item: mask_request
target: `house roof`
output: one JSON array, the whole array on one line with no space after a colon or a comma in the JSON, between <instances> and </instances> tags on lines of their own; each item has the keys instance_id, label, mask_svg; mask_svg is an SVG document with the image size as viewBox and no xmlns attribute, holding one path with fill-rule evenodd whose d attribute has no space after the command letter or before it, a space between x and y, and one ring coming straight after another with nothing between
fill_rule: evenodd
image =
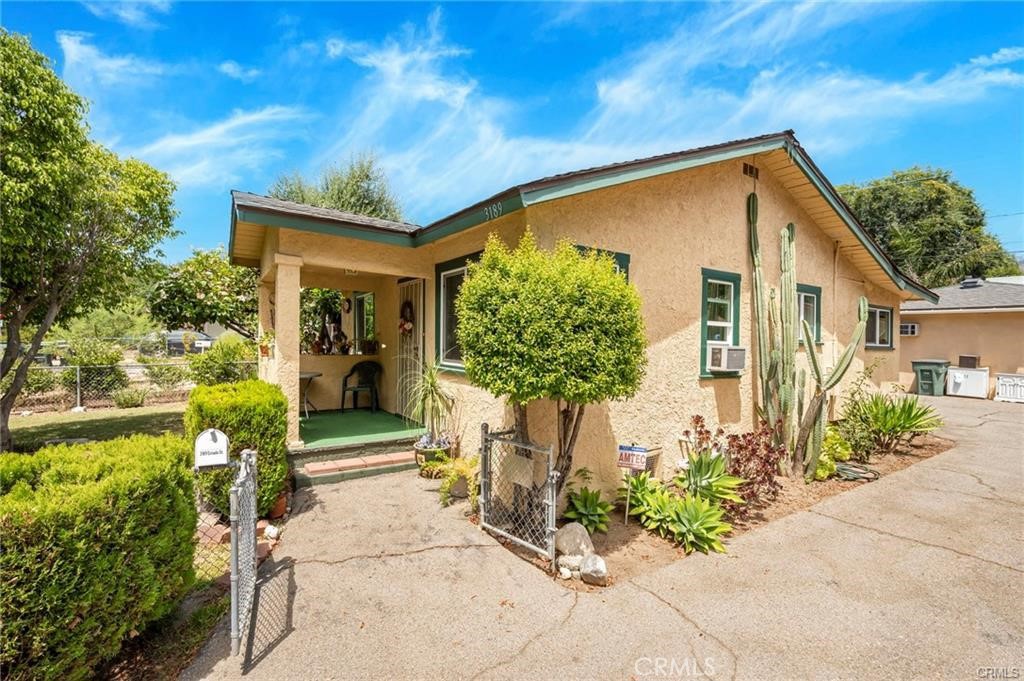
<instances>
[{"instance_id":1,"label":"house roof","mask_svg":"<svg viewBox=\"0 0 1024 681\"><path fill-rule=\"evenodd\" d=\"M254 210L262 212L307 217L311 219L395 232L403 234L411 234L422 228L417 225L387 220L329 208L325 208L234 190L231 192L233 204L236 210Z\"/></svg>"},{"instance_id":2,"label":"house roof","mask_svg":"<svg viewBox=\"0 0 1024 681\"><path fill-rule=\"evenodd\" d=\"M907 301L901 304L901 313L951 311L1020 309L1024 310L1024 285L1020 284L980 279L968 279L956 285L938 288L933 291L939 295L939 301L933 304L922 300Z\"/></svg>"},{"instance_id":3,"label":"house roof","mask_svg":"<svg viewBox=\"0 0 1024 681\"><path fill-rule=\"evenodd\" d=\"M279 227L366 239L408 247L418 247L484 223L527 206L616 185L718 162L755 156L769 168L858 268L897 291L905 298L920 297L933 302L939 300L934 293L901 271L858 221L849 207L797 141L792 130L774 133L554 175L514 186L422 227L286 202L237 191L232 192L231 236L229 252L234 263L253 265L258 262L262 236L252 233L262 227ZM237 223L246 223L246 233L238 234ZM236 237L240 237L244 247L237 247Z\"/></svg>"}]
</instances>

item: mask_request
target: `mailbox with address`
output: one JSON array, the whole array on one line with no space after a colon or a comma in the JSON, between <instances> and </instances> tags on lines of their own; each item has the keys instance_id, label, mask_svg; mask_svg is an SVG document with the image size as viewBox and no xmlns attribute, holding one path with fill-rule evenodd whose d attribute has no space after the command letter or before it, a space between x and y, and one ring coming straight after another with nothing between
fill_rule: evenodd
<instances>
[{"instance_id":1,"label":"mailbox with address","mask_svg":"<svg viewBox=\"0 0 1024 681\"><path fill-rule=\"evenodd\" d=\"M228 465L229 442L227 436L222 432L216 429L208 429L203 431L196 437L194 451L195 469L224 466Z\"/></svg>"}]
</instances>

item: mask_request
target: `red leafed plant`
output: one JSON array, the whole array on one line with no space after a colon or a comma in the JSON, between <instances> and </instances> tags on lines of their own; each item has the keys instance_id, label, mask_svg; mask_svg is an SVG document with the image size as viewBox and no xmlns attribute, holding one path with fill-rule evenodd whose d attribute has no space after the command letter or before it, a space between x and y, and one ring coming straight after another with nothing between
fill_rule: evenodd
<instances>
[{"instance_id":1,"label":"red leafed plant","mask_svg":"<svg viewBox=\"0 0 1024 681\"><path fill-rule=\"evenodd\" d=\"M752 507L762 506L774 500L782 487L776 478L779 471L779 464L785 453L785 448L773 443L778 426L773 427L765 422L760 422L757 429L751 432L728 435L726 447L728 459L727 474L741 477L747 481L738 491L745 501L744 505L728 503L725 508L731 517L741 517L750 511Z\"/></svg>"},{"instance_id":2,"label":"red leafed plant","mask_svg":"<svg viewBox=\"0 0 1024 681\"><path fill-rule=\"evenodd\" d=\"M705 418L700 415L693 415L691 419L691 428L682 432L683 438L688 441L691 450L695 455L705 452L718 454L724 452L726 448L726 443L723 439L725 431L720 427L713 431L707 428Z\"/></svg>"}]
</instances>

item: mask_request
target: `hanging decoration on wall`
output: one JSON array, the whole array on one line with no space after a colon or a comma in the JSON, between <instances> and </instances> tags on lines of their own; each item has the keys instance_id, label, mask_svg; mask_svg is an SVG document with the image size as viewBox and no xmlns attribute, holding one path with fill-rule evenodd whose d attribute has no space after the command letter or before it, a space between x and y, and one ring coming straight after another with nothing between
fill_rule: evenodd
<instances>
[{"instance_id":1,"label":"hanging decoration on wall","mask_svg":"<svg viewBox=\"0 0 1024 681\"><path fill-rule=\"evenodd\" d=\"M398 326L401 333L406 334L411 334L414 329L414 310L412 301L407 300L402 303L400 311L400 318Z\"/></svg>"}]
</instances>

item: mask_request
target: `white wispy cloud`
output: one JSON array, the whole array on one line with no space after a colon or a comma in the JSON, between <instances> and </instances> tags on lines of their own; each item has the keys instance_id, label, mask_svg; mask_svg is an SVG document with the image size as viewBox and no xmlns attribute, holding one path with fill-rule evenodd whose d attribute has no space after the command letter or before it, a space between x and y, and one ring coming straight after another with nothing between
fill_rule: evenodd
<instances>
[{"instance_id":1,"label":"white wispy cloud","mask_svg":"<svg viewBox=\"0 0 1024 681\"><path fill-rule=\"evenodd\" d=\"M194 128L187 132L166 134L153 142L134 150L132 154L168 172L180 186L203 186L221 188L238 183L245 172L261 171L283 156L283 145L289 140L303 135L301 124L309 119L308 113L297 107L275 105L249 111L237 110L222 120Z\"/></svg>"},{"instance_id":2,"label":"white wispy cloud","mask_svg":"<svg viewBox=\"0 0 1024 681\"><path fill-rule=\"evenodd\" d=\"M228 60L221 63L218 67L219 72L233 79L246 83L252 82L262 74L261 70L256 68L245 68L237 62L233 60Z\"/></svg>"},{"instance_id":3,"label":"white wispy cloud","mask_svg":"<svg viewBox=\"0 0 1024 681\"><path fill-rule=\"evenodd\" d=\"M132 0L128 1L108 0L100 0L98 1L87 1L82 3L92 14L100 18L112 19L136 29L150 29L155 28L160 24L154 19L154 14L167 14L170 10L173 3L169 0Z\"/></svg>"},{"instance_id":4,"label":"white wispy cloud","mask_svg":"<svg viewBox=\"0 0 1024 681\"><path fill-rule=\"evenodd\" d=\"M363 149L375 150L414 220L430 220L515 183L553 173L793 127L813 154L837 154L888 134L921 113L983 101L995 92L1024 86L1024 74L1011 66L1024 57L1021 48L1010 47L971 60L903 78L884 77L807 59L815 45L837 33L884 19L886 13L904 11L900 6L805 2L797 4L716 5L683 21L667 38L651 42L614 59L592 75L593 100L589 110L560 135L532 136L516 132L524 113L521 102L487 93L486 84L463 69L469 50L446 39L439 9L430 14L424 27L406 26L378 44L351 43L337 37L323 47L327 56L344 57L365 68L367 72L339 109L333 143L315 157L314 165L335 162Z\"/></svg>"},{"instance_id":5,"label":"white wispy cloud","mask_svg":"<svg viewBox=\"0 0 1024 681\"><path fill-rule=\"evenodd\" d=\"M57 31L56 38L62 51L64 63L63 74L65 80L87 90L96 85L107 86L129 84L144 84L168 73L175 68L161 62L142 58L134 55L108 55L90 42L91 34L71 31Z\"/></svg>"}]
</instances>

